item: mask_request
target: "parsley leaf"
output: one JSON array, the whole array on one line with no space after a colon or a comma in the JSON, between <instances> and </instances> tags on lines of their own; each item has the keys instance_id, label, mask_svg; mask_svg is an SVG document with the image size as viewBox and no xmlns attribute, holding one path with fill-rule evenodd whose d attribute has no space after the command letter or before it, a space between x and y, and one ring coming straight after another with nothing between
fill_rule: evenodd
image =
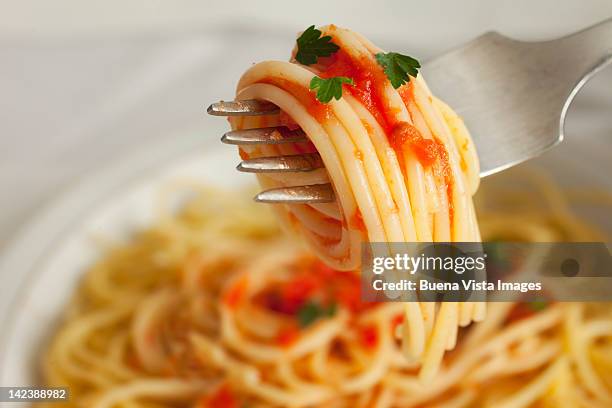
<instances>
[{"instance_id":1,"label":"parsley leaf","mask_svg":"<svg viewBox=\"0 0 612 408\"><path fill-rule=\"evenodd\" d=\"M316 76L311 79L310 86L311 91L317 89L316 98L323 103L329 103L334 97L337 101L342 97L342 84L348 84L352 85L354 84L351 78L339 76L325 79Z\"/></svg>"},{"instance_id":2,"label":"parsley leaf","mask_svg":"<svg viewBox=\"0 0 612 408\"><path fill-rule=\"evenodd\" d=\"M549 304L547 300L543 299L541 300L535 300L531 302L528 303L529 308L534 311L536 312L541 311L547 308Z\"/></svg>"},{"instance_id":3,"label":"parsley leaf","mask_svg":"<svg viewBox=\"0 0 612 408\"><path fill-rule=\"evenodd\" d=\"M336 314L337 308L337 304L335 303L330 303L325 310L325 316L328 317L332 317Z\"/></svg>"},{"instance_id":4,"label":"parsley leaf","mask_svg":"<svg viewBox=\"0 0 612 408\"><path fill-rule=\"evenodd\" d=\"M304 328L310 325L320 318L326 317L330 317L335 315L337 307L335 303L333 303L326 307L324 307L317 303L310 301L300 307L297 313L297 317L300 327Z\"/></svg>"},{"instance_id":5,"label":"parsley leaf","mask_svg":"<svg viewBox=\"0 0 612 408\"><path fill-rule=\"evenodd\" d=\"M325 36L321 37L322 32L316 29L314 25L313 26L308 27L297 40L298 50L295 57L297 61L304 65L311 65L317 62L318 57L328 57L337 51L340 47L331 42L332 36Z\"/></svg>"},{"instance_id":6,"label":"parsley leaf","mask_svg":"<svg viewBox=\"0 0 612 408\"><path fill-rule=\"evenodd\" d=\"M387 53L379 53L375 55L377 61L384 69L386 75L395 89L396 89L410 81L409 76L416 77L418 73L418 70L421 66L419 62L412 57L392 52Z\"/></svg>"}]
</instances>

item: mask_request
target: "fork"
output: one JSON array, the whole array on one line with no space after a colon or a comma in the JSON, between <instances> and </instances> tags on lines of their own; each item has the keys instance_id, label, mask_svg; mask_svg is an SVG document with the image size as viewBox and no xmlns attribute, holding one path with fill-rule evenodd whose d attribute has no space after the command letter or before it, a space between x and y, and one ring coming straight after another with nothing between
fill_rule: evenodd
<instances>
[{"instance_id":1,"label":"fork","mask_svg":"<svg viewBox=\"0 0 612 408\"><path fill-rule=\"evenodd\" d=\"M568 109L574 97L584 84L612 61L612 17L600 23L573 34L555 40L534 42L517 41L495 32L489 32L456 49L425 63L421 71L435 94L450 105L463 119L471 133L479 156L481 178L493 174L537 156L561 142L564 137L564 125ZM318 154L297 155L257 158L243 161L236 167L239 171L257 173L288 172L308 172L324 167ZM272 189L261 192L254 199L259 202L276 203L327 203L335 200L331 184L316 184ZM226 132L221 139L223 143L238 145L294 143L308 141L304 132L283 127L270 127ZM206 111L214 116L237 116L277 114L279 108L269 102L254 100L213 103Z\"/></svg>"}]
</instances>

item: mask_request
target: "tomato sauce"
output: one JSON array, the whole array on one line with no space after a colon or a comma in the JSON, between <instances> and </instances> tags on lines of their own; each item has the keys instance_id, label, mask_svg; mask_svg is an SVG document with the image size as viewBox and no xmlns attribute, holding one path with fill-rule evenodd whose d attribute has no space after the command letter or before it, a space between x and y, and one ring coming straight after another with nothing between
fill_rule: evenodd
<instances>
[{"instance_id":1,"label":"tomato sauce","mask_svg":"<svg viewBox=\"0 0 612 408\"><path fill-rule=\"evenodd\" d=\"M352 318L358 317L361 313L379 305L375 302L364 302L361 298L361 283L359 274L350 272L335 270L317 259L308 256L301 259L291 266L292 271L289 279L272 282L254 296L254 302L261 307L273 312L281 314L287 317L273 338L274 342L281 347L291 347L301 336L300 315L305 305L315 304L324 312L317 318L330 318L336 313L335 309L337 305L344 308ZM377 328L373 326L358 326L357 321L353 319L357 334L364 348L371 349L376 347L379 342ZM223 302L234 308L245 296L247 281L243 279L234 283L226 293ZM398 315L392 323L391 328L400 323L404 316ZM329 315L330 306L334 311Z\"/></svg>"},{"instance_id":2,"label":"tomato sauce","mask_svg":"<svg viewBox=\"0 0 612 408\"><path fill-rule=\"evenodd\" d=\"M211 396L204 398L198 405L198 407L203 408L238 408L239 406L238 402L235 397L230 388L228 384L224 384L219 387Z\"/></svg>"},{"instance_id":3,"label":"tomato sauce","mask_svg":"<svg viewBox=\"0 0 612 408\"><path fill-rule=\"evenodd\" d=\"M357 209L353 214L351 217L350 222L350 227L357 229L364 232L366 231L366 227L361 213L359 209Z\"/></svg>"},{"instance_id":4,"label":"tomato sauce","mask_svg":"<svg viewBox=\"0 0 612 408\"><path fill-rule=\"evenodd\" d=\"M224 296L223 300L226 305L231 308L236 308L238 304L242 301L246 292L248 284L248 280L246 278L242 278L233 284L227 291Z\"/></svg>"},{"instance_id":5,"label":"tomato sauce","mask_svg":"<svg viewBox=\"0 0 612 408\"><path fill-rule=\"evenodd\" d=\"M528 318L533 316L550 305L550 302L533 303L521 302L514 305L506 318L506 323L511 323Z\"/></svg>"},{"instance_id":6,"label":"tomato sauce","mask_svg":"<svg viewBox=\"0 0 612 408\"><path fill-rule=\"evenodd\" d=\"M425 167L430 166L440 159L443 153L447 151L441 152L438 143L432 139L425 139L415 127L406 122L399 122L393 129L389 136L389 141L391 145L398 154L402 155L405 149L409 149L414 153L421 164Z\"/></svg>"},{"instance_id":7,"label":"tomato sauce","mask_svg":"<svg viewBox=\"0 0 612 408\"><path fill-rule=\"evenodd\" d=\"M289 315L295 315L298 311L315 293L321 289L323 283L322 280L312 275L302 275L300 274L291 280L273 285L265 290L259 298L262 304L268 309L278 313Z\"/></svg>"},{"instance_id":8,"label":"tomato sauce","mask_svg":"<svg viewBox=\"0 0 612 408\"><path fill-rule=\"evenodd\" d=\"M349 272L339 271L331 268L319 260L308 259L295 266L300 270L289 280L272 284L256 296L256 301L263 306L275 312L291 316L296 315L300 308L309 301L315 300L324 307L334 303L342 305L352 312L357 312L375 306L375 304L362 302L360 295L360 279L358 274Z\"/></svg>"},{"instance_id":9,"label":"tomato sauce","mask_svg":"<svg viewBox=\"0 0 612 408\"><path fill-rule=\"evenodd\" d=\"M278 345L282 347L288 347L295 343L299 337L299 329L295 325L291 325L281 329L277 335L275 340Z\"/></svg>"},{"instance_id":10,"label":"tomato sauce","mask_svg":"<svg viewBox=\"0 0 612 408\"><path fill-rule=\"evenodd\" d=\"M415 127L406 122L399 122L394 128L389 139L391 145L400 157L406 149L410 149L415 155L421 164L426 168L431 166L435 177L445 183L448 200L450 221L452 226L454 220L453 193L453 175L450 167L448 151L442 142L436 139L425 139Z\"/></svg>"},{"instance_id":11,"label":"tomato sauce","mask_svg":"<svg viewBox=\"0 0 612 408\"><path fill-rule=\"evenodd\" d=\"M359 333L360 341L363 347L370 350L375 348L378 343L378 331L374 325L369 325L360 329Z\"/></svg>"},{"instance_id":12,"label":"tomato sauce","mask_svg":"<svg viewBox=\"0 0 612 408\"><path fill-rule=\"evenodd\" d=\"M349 93L363 104L388 134L396 121L395 116L397 112L389 107L385 101L384 92L387 79L386 75L382 69L376 62L365 56L358 58L354 58L341 49L324 62L330 63L320 75L324 78L343 76L353 79L354 85L343 84L343 92Z\"/></svg>"},{"instance_id":13,"label":"tomato sauce","mask_svg":"<svg viewBox=\"0 0 612 408\"><path fill-rule=\"evenodd\" d=\"M321 103L316 97L315 93L301 85L283 78L273 77L267 77L259 81L259 83L264 83L273 85L284 89L298 99L306 108L310 115L312 115L319 123L323 123L332 114L329 105Z\"/></svg>"},{"instance_id":14,"label":"tomato sauce","mask_svg":"<svg viewBox=\"0 0 612 408\"><path fill-rule=\"evenodd\" d=\"M243 160L248 160L250 157L248 153L241 147L238 148L240 158Z\"/></svg>"},{"instance_id":15,"label":"tomato sauce","mask_svg":"<svg viewBox=\"0 0 612 408\"><path fill-rule=\"evenodd\" d=\"M403 324L405 317L406 316L402 313L403 314L399 314L394 317L391 324L392 333L395 333L396 328L402 324Z\"/></svg>"}]
</instances>

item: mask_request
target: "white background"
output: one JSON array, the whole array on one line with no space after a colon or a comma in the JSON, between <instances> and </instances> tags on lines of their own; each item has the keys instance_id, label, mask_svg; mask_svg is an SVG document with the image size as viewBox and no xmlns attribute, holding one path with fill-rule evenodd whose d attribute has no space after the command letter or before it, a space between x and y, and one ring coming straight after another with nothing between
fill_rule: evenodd
<instances>
[{"instance_id":1,"label":"white background","mask_svg":"<svg viewBox=\"0 0 612 408\"><path fill-rule=\"evenodd\" d=\"M294 33L312 24L334 23L360 31L385 48L404 50L425 59L492 29L525 40L547 39L569 33L612 16L612 0L412 1L255 1L219 0L215 1L107 0L103 1L55 0L50 1L0 1L0 248L10 240L19 227L50 199L99 168L164 140L199 135L215 144L224 123L205 117L202 109L213 100L231 96L237 78L250 63L267 58L285 58L290 49ZM608 155L612 133L611 110L612 76L609 71L576 100L579 119L569 124L568 137L578 138L583 134L596 135L604 144L602 149L591 149L593 155ZM233 171L233 164L229 163L221 171Z\"/></svg>"},{"instance_id":2,"label":"white background","mask_svg":"<svg viewBox=\"0 0 612 408\"><path fill-rule=\"evenodd\" d=\"M552 36L574 30L612 15L612 2L605 0L379 0L372 1L302 0L295 1L235 0L111 0L97 1L75 0L3 1L0 16L0 29L3 36L48 38L52 36L114 35L119 36L130 33L191 31L211 27L222 27L228 22L244 22L273 25L294 32L304 25L332 23L353 28L373 36L402 36L408 43L423 43L427 45L441 45L451 40L460 42L484 29L494 29L516 36Z\"/></svg>"}]
</instances>

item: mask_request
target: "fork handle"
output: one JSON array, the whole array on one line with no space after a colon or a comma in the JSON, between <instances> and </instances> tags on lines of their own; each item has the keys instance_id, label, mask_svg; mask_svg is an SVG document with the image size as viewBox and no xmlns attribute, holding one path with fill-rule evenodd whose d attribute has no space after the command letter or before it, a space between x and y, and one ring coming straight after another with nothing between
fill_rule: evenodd
<instances>
[{"instance_id":1,"label":"fork handle","mask_svg":"<svg viewBox=\"0 0 612 408\"><path fill-rule=\"evenodd\" d=\"M558 42L558 52L562 52L566 61L566 65L565 72L569 80L578 81L577 91L581 84L585 82L608 64L612 62L612 17L599 23L550 43Z\"/></svg>"}]
</instances>

